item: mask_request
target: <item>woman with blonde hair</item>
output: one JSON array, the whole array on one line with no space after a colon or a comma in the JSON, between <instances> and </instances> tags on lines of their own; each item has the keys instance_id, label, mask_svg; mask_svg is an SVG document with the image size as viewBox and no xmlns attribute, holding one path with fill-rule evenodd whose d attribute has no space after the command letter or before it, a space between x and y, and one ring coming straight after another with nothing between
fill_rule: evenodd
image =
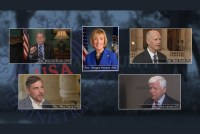
<instances>
[{"instance_id":1,"label":"woman with blonde hair","mask_svg":"<svg viewBox=\"0 0 200 134\"><path fill-rule=\"evenodd\" d=\"M117 55L114 53L110 51L106 48L108 40L105 31L102 29L98 28L98 29L93 30L90 37L90 42L92 46L95 50L90 53L86 56L85 65L118 65Z\"/></svg>"}]
</instances>

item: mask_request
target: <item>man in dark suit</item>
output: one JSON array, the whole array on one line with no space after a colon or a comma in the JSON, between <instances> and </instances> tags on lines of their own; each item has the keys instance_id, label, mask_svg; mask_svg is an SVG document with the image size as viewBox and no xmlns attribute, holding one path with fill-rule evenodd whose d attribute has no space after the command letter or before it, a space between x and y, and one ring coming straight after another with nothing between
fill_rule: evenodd
<instances>
[{"instance_id":1,"label":"man in dark suit","mask_svg":"<svg viewBox=\"0 0 200 134\"><path fill-rule=\"evenodd\" d=\"M155 76L150 78L148 84L149 84L149 88L150 98L146 99L144 103L143 108L162 109L178 109L180 105L180 102L172 98L166 94L167 87L166 84L167 83L164 77L160 76Z\"/></svg>"},{"instance_id":2,"label":"man in dark suit","mask_svg":"<svg viewBox=\"0 0 200 134\"><path fill-rule=\"evenodd\" d=\"M38 34L37 32L36 39L37 44L31 47L30 47L28 55L27 62L33 63L36 62L42 63L45 62L46 59L55 59L54 48L50 45L45 43L45 35L41 32L39 32Z\"/></svg>"},{"instance_id":3,"label":"man in dark suit","mask_svg":"<svg viewBox=\"0 0 200 134\"><path fill-rule=\"evenodd\" d=\"M27 78L26 83L26 88L28 92L28 96L26 98L19 100L18 104L18 108L21 109L39 109L48 108L52 108L52 106L48 101L44 99L44 93L45 89L43 83L43 82L40 77L36 76L31 76Z\"/></svg>"},{"instance_id":4,"label":"man in dark suit","mask_svg":"<svg viewBox=\"0 0 200 134\"><path fill-rule=\"evenodd\" d=\"M159 32L155 30L151 30L146 33L146 41L148 45L146 49L141 53L134 58L133 63L166 63L167 61L167 59L165 55L160 52L159 52L161 44L161 36Z\"/></svg>"}]
</instances>

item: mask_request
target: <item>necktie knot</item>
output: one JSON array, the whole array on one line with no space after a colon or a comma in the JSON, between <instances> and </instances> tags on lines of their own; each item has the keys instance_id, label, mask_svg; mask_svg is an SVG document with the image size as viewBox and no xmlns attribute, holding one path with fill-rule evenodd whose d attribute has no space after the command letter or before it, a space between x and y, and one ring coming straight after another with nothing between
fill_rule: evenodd
<instances>
[{"instance_id":1,"label":"necktie knot","mask_svg":"<svg viewBox=\"0 0 200 134\"><path fill-rule=\"evenodd\" d=\"M158 109L159 108L159 104L158 101L154 101L154 106L153 107L154 109Z\"/></svg>"}]
</instances>

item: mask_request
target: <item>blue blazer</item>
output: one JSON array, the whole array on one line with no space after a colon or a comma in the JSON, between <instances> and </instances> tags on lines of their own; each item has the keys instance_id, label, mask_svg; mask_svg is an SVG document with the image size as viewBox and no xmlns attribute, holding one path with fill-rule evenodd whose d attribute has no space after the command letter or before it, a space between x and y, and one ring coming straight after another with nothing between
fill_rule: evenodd
<instances>
[{"instance_id":1,"label":"blue blazer","mask_svg":"<svg viewBox=\"0 0 200 134\"><path fill-rule=\"evenodd\" d=\"M105 48L103 54L102 58L99 64L100 65L118 65L118 62L116 54L112 52ZM95 53L95 50L93 51L86 56L85 65L97 65L96 62L95 55L96 57Z\"/></svg>"}]
</instances>

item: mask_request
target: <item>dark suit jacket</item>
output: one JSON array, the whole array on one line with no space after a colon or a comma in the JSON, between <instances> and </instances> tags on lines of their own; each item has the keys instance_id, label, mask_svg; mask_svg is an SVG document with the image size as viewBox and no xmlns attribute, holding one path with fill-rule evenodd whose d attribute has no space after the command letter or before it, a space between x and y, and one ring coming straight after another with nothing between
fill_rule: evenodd
<instances>
[{"instance_id":1,"label":"dark suit jacket","mask_svg":"<svg viewBox=\"0 0 200 134\"><path fill-rule=\"evenodd\" d=\"M34 109L32 105L32 103L28 95L26 98L19 100L18 105L18 109ZM42 105L42 108L52 108L52 105L46 100L45 100Z\"/></svg>"},{"instance_id":2,"label":"dark suit jacket","mask_svg":"<svg viewBox=\"0 0 200 134\"><path fill-rule=\"evenodd\" d=\"M112 52L105 48L103 54L102 58L99 64L100 65L118 65L118 62L116 54ZM95 50L86 56L85 65L96 65L96 61L95 56L96 58L95 51Z\"/></svg>"},{"instance_id":3,"label":"dark suit jacket","mask_svg":"<svg viewBox=\"0 0 200 134\"><path fill-rule=\"evenodd\" d=\"M180 102L172 98L166 94L164 95L166 95L162 105L165 106L169 105L173 105L180 104ZM143 107L144 108L152 108L152 107L154 100L150 98L146 99L148 100L145 100Z\"/></svg>"},{"instance_id":4,"label":"dark suit jacket","mask_svg":"<svg viewBox=\"0 0 200 134\"><path fill-rule=\"evenodd\" d=\"M55 59L54 49L50 44L46 44L45 42L44 46L44 50L45 56L44 54L45 59ZM34 54L33 52L32 58L29 57L30 53L30 47L29 50L28 57L27 58L27 62L28 62L32 63L37 62L38 57L38 45L34 45L37 49L35 52Z\"/></svg>"},{"instance_id":5,"label":"dark suit jacket","mask_svg":"<svg viewBox=\"0 0 200 134\"><path fill-rule=\"evenodd\" d=\"M153 63L149 53L148 53L147 49L141 53L134 58L133 63ZM167 57L163 54L161 52L157 52L158 58L158 62L161 63L166 63L167 61Z\"/></svg>"}]
</instances>

